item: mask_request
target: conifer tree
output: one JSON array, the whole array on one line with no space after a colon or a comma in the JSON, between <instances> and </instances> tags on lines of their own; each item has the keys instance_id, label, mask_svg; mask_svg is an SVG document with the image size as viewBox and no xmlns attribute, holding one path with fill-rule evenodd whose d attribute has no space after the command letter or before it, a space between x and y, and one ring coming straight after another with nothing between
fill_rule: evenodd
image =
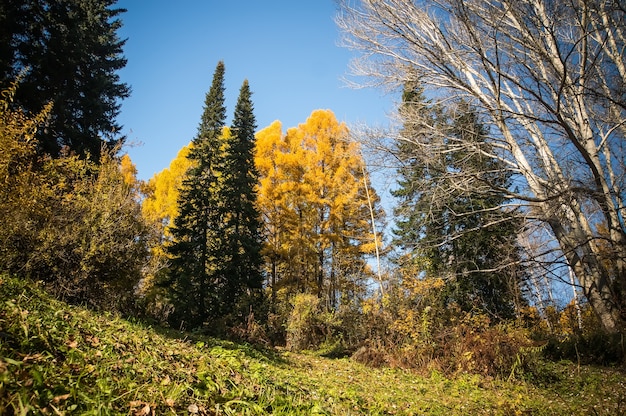
<instances>
[{"instance_id":1,"label":"conifer tree","mask_svg":"<svg viewBox=\"0 0 626 416\"><path fill-rule=\"evenodd\" d=\"M204 108L197 134L193 141L189 156L193 163L182 186L179 199L179 212L172 229L172 241L166 248L171 258L170 273L162 284L168 288L175 309L170 322L177 326L200 327L206 320L219 314L219 293L223 292L223 280L218 274L217 260L222 256L223 241L222 224L224 208L223 203L219 198L219 191L222 181L222 171L224 160L223 131L225 126L226 112L224 94L224 64L220 61L216 68L211 87L205 98Z\"/></svg>"},{"instance_id":2,"label":"conifer tree","mask_svg":"<svg viewBox=\"0 0 626 416\"><path fill-rule=\"evenodd\" d=\"M377 221L382 221L383 215L377 194L371 189L368 197L365 187L370 185L358 144L351 140L347 126L339 122L330 110L315 110L305 122L283 134L280 123L276 122L257 134L257 146L256 163L260 173L258 205L263 217L266 236L263 252L267 261L268 284L272 291L273 302L280 302L279 290L288 297L297 293L315 294L329 309L338 307L346 299L353 300L364 292L363 280L371 276L365 257L375 252L376 241L372 231L369 203L373 204Z\"/></svg>"},{"instance_id":3,"label":"conifer tree","mask_svg":"<svg viewBox=\"0 0 626 416\"><path fill-rule=\"evenodd\" d=\"M95 159L99 157L102 145L107 144L112 149L121 139L119 133L120 127L115 120L119 112L120 100L129 96L130 88L121 82L117 72L127 64L122 54L125 41L120 39L117 33L123 24L118 17L126 10L114 7L116 0L5 0L0 3L0 82L5 88L19 74L26 70L13 104L35 114L50 100L54 103L46 127L37 132L39 151L59 157L60 148L65 147L82 156L89 154Z\"/></svg>"},{"instance_id":4,"label":"conifer tree","mask_svg":"<svg viewBox=\"0 0 626 416\"><path fill-rule=\"evenodd\" d=\"M486 133L475 112L465 103L446 109L431 105L416 84L409 82L405 86L400 114L407 120L402 133L404 139L397 145L397 156L404 163L399 169L399 187L391 193L399 200L395 213L398 219L394 233L398 244L406 251L402 259L418 265L428 277L445 278L446 286L440 293L440 299L444 304L455 303L464 311L476 310L499 319L512 317L517 302L518 284L522 275L515 265L519 254L516 242L516 223L501 207L506 200L502 193L494 192L493 188L505 189L510 186L511 174L500 166L497 160L484 156L489 153L484 140ZM440 150L434 154L424 152L426 145ZM460 142L473 143L472 146L459 147ZM453 181L457 186L461 180L465 182L464 187L452 186Z\"/></svg>"},{"instance_id":5,"label":"conifer tree","mask_svg":"<svg viewBox=\"0 0 626 416\"><path fill-rule=\"evenodd\" d=\"M223 275L226 279L225 289L220 298L224 312L239 310L245 314L256 298L257 302L261 293L263 278L261 272L262 259L261 254L260 215L256 207L256 187L258 180L258 174L254 162L255 136L256 124L248 81L245 79L241 88L235 110L231 133L226 136L227 142L223 176L224 180L222 191L225 246L222 252Z\"/></svg>"}]
</instances>

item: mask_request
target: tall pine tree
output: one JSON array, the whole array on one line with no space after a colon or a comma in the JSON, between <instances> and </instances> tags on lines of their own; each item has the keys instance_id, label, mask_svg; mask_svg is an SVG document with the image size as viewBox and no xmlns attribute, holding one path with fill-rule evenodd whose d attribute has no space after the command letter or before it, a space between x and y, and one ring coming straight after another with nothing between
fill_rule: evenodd
<instances>
[{"instance_id":1,"label":"tall pine tree","mask_svg":"<svg viewBox=\"0 0 626 416\"><path fill-rule=\"evenodd\" d=\"M180 192L179 201L179 213L171 230L173 239L166 248L169 255L171 264L169 274L163 283L168 289L175 310L171 317L171 323L176 326L184 325L190 328L200 327L210 318L217 316L221 312L219 294L224 291L224 281L218 274L220 270L217 264L223 254L223 243L222 222L225 202L220 200L219 190L223 181L222 172L224 161L224 144L223 135L226 117L224 93L224 63L218 62L211 87L206 96L203 113L196 137L192 141L193 145L188 156L193 161L193 167L189 170Z\"/></svg>"},{"instance_id":2,"label":"tall pine tree","mask_svg":"<svg viewBox=\"0 0 626 416\"><path fill-rule=\"evenodd\" d=\"M261 252L260 215L256 205L256 186L258 182L258 174L254 162L255 136L256 124L248 81L244 80L236 106L231 131L227 138L226 153L224 163L222 191L225 247L222 251L222 273L227 281L220 299L224 313L230 311L240 316L230 316L236 320L246 316L249 309L259 303L262 293L263 276L261 272L262 262Z\"/></svg>"},{"instance_id":3,"label":"tall pine tree","mask_svg":"<svg viewBox=\"0 0 626 416\"><path fill-rule=\"evenodd\" d=\"M255 131L256 125L248 82L244 81L240 92L231 129L225 126L226 110L224 104L224 63L219 62L215 71L212 85L207 95L199 128L188 154L191 164L179 193L178 210L171 232L172 240L166 248L171 264L168 276L160 283L168 288L175 311L170 322L175 325L196 328L211 322L214 329L220 329L223 324L236 325L248 316L251 307L257 307L262 299L261 247L260 222L255 193L258 177L254 163Z\"/></svg>"}]
</instances>

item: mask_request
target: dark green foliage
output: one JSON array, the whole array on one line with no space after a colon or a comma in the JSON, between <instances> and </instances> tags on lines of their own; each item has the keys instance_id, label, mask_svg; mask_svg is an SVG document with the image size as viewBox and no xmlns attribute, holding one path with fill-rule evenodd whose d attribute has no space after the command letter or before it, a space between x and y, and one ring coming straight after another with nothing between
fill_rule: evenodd
<instances>
[{"instance_id":1,"label":"dark green foliage","mask_svg":"<svg viewBox=\"0 0 626 416\"><path fill-rule=\"evenodd\" d=\"M30 112L39 112L48 101L55 103L46 127L37 132L41 151L57 157L64 146L82 156L89 154L97 158L104 143L112 148L121 141L118 132L120 127L115 121L120 105L119 100L128 97L130 88L120 81L116 71L124 67L126 62L122 55L124 40L120 40L116 33L122 24L118 17L125 10L112 8L116 0L29 0L23 1L7 0L0 3L0 82L4 88L21 72L26 68L26 73L15 98L15 104Z\"/></svg>"},{"instance_id":2,"label":"dark green foliage","mask_svg":"<svg viewBox=\"0 0 626 416\"><path fill-rule=\"evenodd\" d=\"M232 132L225 128L224 86L224 66L221 61L216 68L212 85L207 95L199 129L188 157L195 162L182 186L179 202L180 211L172 230L173 241L166 247L171 259L170 276L162 283L168 286L175 309L171 322L174 326L184 325L190 328L198 328L210 324L210 330L219 330L221 326L242 323L252 307L260 306L262 286L260 247L259 215L255 207L257 175L253 159L255 122L250 92L247 81L243 84L235 112Z\"/></svg>"},{"instance_id":3,"label":"dark green foliage","mask_svg":"<svg viewBox=\"0 0 626 416\"><path fill-rule=\"evenodd\" d=\"M227 142L227 151L224 163L224 185L222 189L222 198L224 202L225 235L225 246L223 252L224 274L228 282L226 290L222 295L222 301L226 307L239 306L239 312L247 315L251 306L261 300L263 277L261 273L262 260L261 253L260 215L256 207L256 195L255 188L258 182L258 175L254 162L255 134L256 125L249 85L246 79L242 85L236 106L232 128L232 133Z\"/></svg>"},{"instance_id":4,"label":"dark green foliage","mask_svg":"<svg viewBox=\"0 0 626 416\"><path fill-rule=\"evenodd\" d=\"M399 188L392 194L400 200L395 212L399 219L395 230L396 240L400 247L409 253L408 258L422 263L426 276L446 278L446 285L440 296L444 305L457 304L465 311L477 310L499 319L513 318L518 295L517 285L521 278L521 272L515 264L519 259L516 242L517 224L510 213L500 207L507 201L503 194L493 189L505 189L510 186L511 174L495 158L484 156L492 151L485 139L487 133L470 106L462 102L445 110L426 101L417 87L407 85L402 111L406 121L403 140L397 147L397 154L404 164L399 170ZM425 149L438 149L431 154L425 154Z\"/></svg>"},{"instance_id":5,"label":"dark green foliage","mask_svg":"<svg viewBox=\"0 0 626 416\"><path fill-rule=\"evenodd\" d=\"M224 63L219 61L214 74L212 85L206 96L203 112L197 135L193 141L193 146L188 157L194 161L181 190L178 204L180 211L172 229L173 241L166 247L171 259L170 275L162 284L167 286L175 308L171 323L176 326L185 324L192 328L202 326L208 318L220 316L219 295L224 289L224 279L218 273L217 263L223 247L222 219L223 203L219 198L219 191L224 155L222 139L226 116L224 101Z\"/></svg>"},{"instance_id":6,"label":"dark green foliage","mask_svg":"<svg viewBox=\"0 0 626 416\"><path fill-rule=\"evenodd\" d=\"M578 334L565 337L549 336L546 344L544 353L547 358L553 361L567 360L581 364L588 365L613 366L623 366L626 361L626 347L622 334L610 334L601 330L599 324L596 332L589 334Z\"/></svg>"}]
</instances>

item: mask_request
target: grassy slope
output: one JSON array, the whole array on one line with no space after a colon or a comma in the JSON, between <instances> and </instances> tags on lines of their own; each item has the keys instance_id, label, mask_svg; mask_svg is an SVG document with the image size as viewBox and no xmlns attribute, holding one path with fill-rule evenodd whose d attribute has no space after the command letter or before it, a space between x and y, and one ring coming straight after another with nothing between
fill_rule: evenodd
<instances>
[{"instance_id":1,"label":"grassy slope","mask_svg":"<svg viewBox=\"0 0 626 416\"><path fill-rule=\"evenodd\" d=\"M443 415L490 414L531 414L536 415L595 414L615 415L626 413L626 375L606 369L580 368L563 364L547 366L541 380L502 382L471 376L450 380L437 374L421 377L406 371L368 368L346 359L335 360L309 355L257 350L247 346L211 339L185 339L105 314L101 315L52 300L40 290L5 276L0 278L0 414L25 414L28 409L35 414L125 414L136 415L169 414L422 414Z\"/></svg>"}]
</instances>

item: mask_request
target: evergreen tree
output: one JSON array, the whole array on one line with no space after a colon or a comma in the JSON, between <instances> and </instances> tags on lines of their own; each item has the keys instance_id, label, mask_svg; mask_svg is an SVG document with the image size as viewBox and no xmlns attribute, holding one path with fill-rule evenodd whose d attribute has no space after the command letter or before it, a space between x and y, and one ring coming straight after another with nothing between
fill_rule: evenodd
<instances>
[{"instance_id":1,"label":"evergreen tree","mask_svg":"<svg viewBox=\"0 0 626 416\"><path fill-rule=\"evenodd\" d=\"M121 140L118 133L121 127L115 122L120 106L119 100L128 97L130 90L128 86L120 81L116 72L127 64L121 50L125 42L119 39L116 33L122 24L118 16L126 10L112 8L116 0L7 0L0 2L0 82L4 88L22 71L27 70L15 97L14 105L32 113L38 113L49 100L54 103L47 125L38 131L39 151L58 156L61 148L66 147L82 156L88 154L97 159L103 144L108 144L111 148Z\"/></svg>"},{"instance_id":2,"label":"evergreen tree","mask_svg":"<svg viewBox=\"0 0 626 416\"><path fill-rule=\"evenodd\" d=\"M256 125L248 80L245 80L241 88L235 110L231 133L227 138L227 149L224 165L222 195L225 224L225 246L222 252L223 260L223 274L227 280L224 293L220 294L224 312L230 311L246 313L253 302L258 302L262 287L263 279L261 272L262 261L261 254L260 215L256 207L256 193L255 188L258 182L258 175L254 162L255 136Z\"/></svg>"},{"instance_id":3,"label":"evergreen tree","mask_svg":"<svg viewBox=\"0 0 626 416\"><path fill-rule=\"evenodd\" d=\"M404 139L396 143L395 151L401 164L398 170L398 188L390 193L399 200L393 212L396 218L396 228L392 231L396 236L395 242L403 249L409 253L408 258L414 261L420 258L417 254L419 244L430 225L427 210L418 209L417 202L424 199L424 190L428 190L430 182L436 180L441 163L439 159L435 157L426 163L414 138L419 137L421 142L432 142L438 140L435 126L440 125L442 117L439 108L433 105L424 97L422 89L415 82L407 82L404 88L400 113L404 121L402 133Z\"/></svg>"},{"instance_id":4,"label":"evergreen tree","mask_svg":"<svg viewBox=\"0 0 626 416\"><path fill-rule=\"evenodd\" d=\"M499 319L512 317L518 297L517 284L521 278L520 269L514 265L518 255L516 240L517 225L501 207L507 198L492 189L505 189L510 186L511 174L494 159L483 155L490 153L485 130L470 107L464 103L446 110L429 104L415 84L406 84L402 113L413 112L409 118L414 122L403 127L405 139L398 146L398 155L405 163L399 170L399 188L392 194L400 200L394 212L400 218L394 231L397 243L410 254L404 257L419 262L427 277L445 277L446 287L441 293L441 299L446 305L453 302L465 311L477 310ZM424 154L425 143L440 150L432 154ZM466 187L451 186L451 181L466 181ZM474 146L458 146L458 143L472 143Z\"/></svg>"},{"instance_id":5,"label":"evergreen tree","mask_svg":"<svg viewBox=\"0 0 626 416\"><path fill-rule=\"evenodd\" d=\"M223 133L225 125L226 113L224 101L224 63L218 62L211 87L205 98L204 108L197 134L188 156L193 164L189 171L180 191L178 215L171 230L173 239L166 249L172 259L169 274L162 284L168 287L175 311L172 317L172 323L177 326L185 324L191 327L198 327L204 324L207 319L218 316L220 312L220 304L219 295L225 292L224 281L218 262L222 260L224 243L223 225L224 201L220 199L219 189L222 185L222 172L224 160L224 146Z\"/></svg>"}]
</instances>

